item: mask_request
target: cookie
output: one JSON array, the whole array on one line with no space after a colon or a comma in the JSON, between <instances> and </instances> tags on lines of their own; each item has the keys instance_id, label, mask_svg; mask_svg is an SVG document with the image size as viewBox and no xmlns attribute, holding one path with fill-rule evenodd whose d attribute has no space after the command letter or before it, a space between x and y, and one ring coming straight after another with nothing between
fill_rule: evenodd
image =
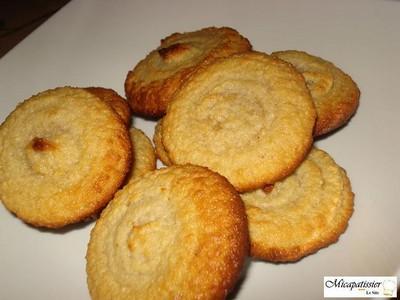
<instances>
[{"instance_id":1,"label":"cookie","mask_svg":"<svg viewBox=\"0 0 400 300\"><path fill-rule=\"evenodd\" d=\"M193 32L175 33L161 40L160 46L156 49L152 51L128 73L125 83L126 96L131 106L134 113L140 115L148 117L160 117L164 115L168 104L172 96L175 92L200 65L209 63L219 57L225 57L234 54L250 50L251 46L248 40L239 34L236 30L226 27L217 28L215 27L210 27Z\"/></svg>"},{"instance_id":2,"label":"cookie","mask_svg":"<svg viewBox=\"0 0 400 300\"><path fill-rule=\"evenodd\" d=\"M146 173L152 171L156 169L156 158L154 150L152 143L145 133L139 129L135 128L129 128L130 136L132 144L133 154L133 162L131 170L128 176L127 175L127 180L132 180L138 178L142 176Z\"/></svg>"},{"instance_id":3,"label":"cookie","mask_svg":"<svg viewBox=\"0 0 400 300\"><path fill-rule=\"evenodd\" d=\"M165 166L169 166L173 164L172 163L169 158L162 143L162 133L161 129L162 125L162 120L164 119L160 119L157 123L155 127L154 133L153 140L155 147L155 151L157 156Z\"/></svg>"},{"instance_id":4,"label":"cookie","mask_svg":"<svg viewBox=\"0 0 400 300\"><path fill-rule=\"evenodd\" d=\"M166 168L147 173L143 177L128 184L119 192L102 213L91 233L87 254L87 271L89 292L93 300L102 299L224 299L237 280L248 252L248 231L244 206L238 194L226 179L208 169L196 166L185 165Z\"/></svg>"},{"instance_id":5,"label":"cookie","mask_svg":"<svg viewBox=\"0 0 400 300\"><path fill-rule=\"evenodd\" d=\"M131 146L126 126L110 106L100 99L83 89L65 87L43 92L32 97L17 106L0 127L0 198L7 209L24 221L35 226L57 228L84 220L96 214L107 204L121 184L131 165Z\"/></svg>"},{"instance_id":6,"label":"cookie","mask_svg":"<svg viewBox=\"0 0 400 300\"><path fill-rule=\"evenodd\" d=\"M275 184L271 191L265 192L261 189L241 195L246 207L248 217L251 245L251 255L263 260L279 262L295 261L337 241L339 237L345 230L353 211L353 194L351 190L350 182L344 170L324 151L314 148L306 159L292 175Z\"/></svg>"},{"instance_id":7,"label":"cookie","mask_svg":"<svg viewBox=\"0 0 400 300\"><path fill-rule=\"evenodd\" d=\"M103 100L113 108L121 118L128 127L131 122L131 111L129 105L125 99L121 97L118 93L111 89L104 88L100 87L87 87L86 90Z\"/></svg>"},{"instance_id":8,"label":"cookie","mask_svg":"<svg viewBox=\"0 0 400 300\"><path fill-rule=\"evenodd\" d=\"M292 173L305 157L312 143L312 133L316 115L315 109L303 77L288 63L262 53L249 52L221 59L197 72L175 95L163 119L162 132L162 143L171 162L175 164L189 163L208 167L226 177L238 191L249 191L275 182Z\"/></svg>"},{"instance_id":9,"label":"cookie","mask_svg":"<svg viewBox=\"0 0 400 300\"><path fill-rule=\"evenodd\" d=\"M301 51L290 50L286 51L278 51L271 54L294 65L299 72L304 76L308 87L310 91L317 110L317 120L314 132L314 136L320 136L340 127L348 122L357 109L359 102L360 92L356 84L349 75L346 74L332 63L321 58L306 53Z\"/></svg>"}]
</instances>

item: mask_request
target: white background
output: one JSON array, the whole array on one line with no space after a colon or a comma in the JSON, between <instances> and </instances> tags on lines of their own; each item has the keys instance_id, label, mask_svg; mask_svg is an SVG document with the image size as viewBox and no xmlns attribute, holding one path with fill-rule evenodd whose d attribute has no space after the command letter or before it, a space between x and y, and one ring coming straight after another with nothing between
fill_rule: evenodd
<instances>
[{"instance_id":1,"label":"white background","mask_svg":"<svg viewBox=\"0 0 400 300\"><path fill-rule=\"evenodd\" d=\"M81 86L101 86L113 88L123 95L123 84L127 71L159 44L160 39L175 31L190 31L209 26L230 26L237 29L252 42L255 50L267 52L289 49L304 50L332 61L352 76L359 86L362 94L358 112L347 126L318 142L319 147L329 152L348 172L355 194L355 211L347 230L337 243L296 263L278 264L251 261L232 299L321 299L323 295L323 276L336 275L394 275L400 268L400 241L399 237L400 185L399 181L400 153L399 131L400 127L400 2L387 0L333 1L145 1L85 1L71 2L8 54L0 60L0 122L4 119L20 101L42 90L66 85ZM85 252L92 223L78 226L59 232L34 229L21 222L0 206L0 299L88 299L85 269ZM154 123L135 118L134 124L152 136Z\"/></svg>"}]
</instances>

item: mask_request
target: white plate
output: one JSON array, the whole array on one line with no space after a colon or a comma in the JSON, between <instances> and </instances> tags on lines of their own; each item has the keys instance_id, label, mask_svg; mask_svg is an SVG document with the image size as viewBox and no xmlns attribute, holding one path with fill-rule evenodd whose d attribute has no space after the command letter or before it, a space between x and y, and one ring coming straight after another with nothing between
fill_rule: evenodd
<instances>
[{"instance_id":1,"label":"white plate","mask_svg":"<svg viewBox=\"0 0 400 300\"><path fill-rule=\"evenodd\" d=\"M347 126L318 142L318 146L327 151L347 170L355 193L355 212L346 231L337 243L296 263L286 264L275 264L251 261L244 278L233 296L239 299L323 299L323 275L393 275L399 272L400 264L399 212L400 208L399 168L400 164L400 95L399 91L400 65L400 1L302 1L297 3L290 1L142 1L73 1L0 60L0 121L4 120L18 102L40 91L58 86L103 86L113 88L123 95L123 83L128 70L160 43L160 39L175 31L190 31L213 25L234 27L250 40L256 50L268 52L287 49L304 50L332 61L352 76L359 86L362 93L360 106L357 113ZM30 227L18 220L0 205L0 299L88 299L85 269L85 252L92 224L79 225L70 230L57 233ZM152 136L154 124L136 117L133 124Z\"/></svg>"}]
</instances>

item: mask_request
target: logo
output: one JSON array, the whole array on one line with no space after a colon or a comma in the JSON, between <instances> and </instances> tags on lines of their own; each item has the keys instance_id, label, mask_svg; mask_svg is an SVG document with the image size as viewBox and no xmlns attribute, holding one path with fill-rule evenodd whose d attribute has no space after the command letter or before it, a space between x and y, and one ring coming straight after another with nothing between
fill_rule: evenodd
<instances>
[{"instance_id":1,"label":"logo","mask_svg":"<svg viewBox=\"0 0 400 300\"><path fill-rule=\"evenodd\" d=\"M377 297L386 298L397 297L397 276L324 276L324 298L337 297L343 297L366 298Z\"/></svg>"}]
</instances>

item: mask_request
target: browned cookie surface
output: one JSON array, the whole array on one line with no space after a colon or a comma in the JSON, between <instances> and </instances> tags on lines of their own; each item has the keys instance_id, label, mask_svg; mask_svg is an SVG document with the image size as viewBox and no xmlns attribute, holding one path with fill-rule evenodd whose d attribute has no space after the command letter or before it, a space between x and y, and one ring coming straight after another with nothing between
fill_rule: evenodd
<instances>
[{"instance_id":1,"label":"browned cookie surface","mask_svg":"<svg viewBox=\"0 0 400 300\"><path fill-rule=\"evenodd\" d=\"M314 148L305 160L294 173L281 181L276 183L271 191L266 192L262 189L242 194L242 198L245 203L248 217L251 243L251 255L258 258L269 261L295 261L337 241L346 228L353 211L353 194L351 190L350 182L344 170L336 164L332 158L326 153Z\"/></svg>"},{"instance_id":2,"label":"browned cookie surface","mask_svg":"<svg viewBox=\"0 0 400 300\"><path fill-rule=\"evenodd\" d=\"M310 91L317 110L317 120L314 132L314 136L319 136L332 131L348 122L348 121L355 112L359 103L360 92L356 84L349 75L346 74L332 63L323 59L306 53L301 51L290 50L286 51L278 51L271 54L294 65L299 72L304 76L308 87Z\"/></svg>"},{"instance_id":3,"label":"browned cookie surface","mask_svg":"<svg viewBox=\"0 0 400 300\"><path fill-rule=\"evenodd\" d=\"M133 70L128 73L125 83L125 89L127 98L132 108L134 113L148 117L160 117L164 114L172 96L188 78L200 65L207 64L215 60L216 58L229 56L233 54L250 50L251 46L248 40L240 35L236 30L226 27L217 28L215 27L209 27L197 31L180 33L175 33L163 39L160 46L157 49L150 52L147 57L138 63Z\"/></svg>"},{"instance_id":4,"label":"browned cookie surface","mask_svg":"<svg viewBox=\"0 0 400 300\"><path fill-rule=\"evenodd\" d=\"M87 87L86 90L103 100L113 108L125 123L129 127L131 120L131 111L128 102L118 94L118 93L111 89L99 87Z\"/></svg>"},{"instance_id":5,"label":"browned cookie surface","mask_svg":"<svg viewBox=\"0 0 400 300\"><path fill-rule=\"evenodd\" d=\"M162 120L164 119L160 119L157 123L155 127L154 133L153 140L155 147L155 151L158 158L165 166L169 166L173 164L172 163L169 158L167 152L166 152L163 144L162 143Z\"/></svg>"},{"instance_id":6,"label":"browned cookie surface","mask_svg":"<svg viewBox=\"0 0 400 300\"><path fill-rule=\"evenodd\" d=\"M92 231L87 254L87 269L89 290L93 299L224 299L232 289L238 278L248 252L248 231L245 210L240 197L228 181L221 176L203 167L185 165L166 168L148 173L126 185L115 197L103 212Z\"/></svg>"},{"instance_id":7,"label":"browned cookie surface","mask_svg":"<svg viewBox=\"0 0 400 300\"><path fill-rule=\"evenodd\" d=\"M0 198L6 207L24 221L35 226L58 228L68 224L79 222L97 213L107 204L121 184L130 167L131 161L131 146L127 129L125 125L112 108L99 98L83 89L66 87L46 91L32 97L17 106L0 127Z\"/></svg>"},{"instance_id":8,"label":"browned cookie surface","mask_svg":"<svg viewBox=\"0 0 400 300\"><path fill-rule=\"evenodd\" d=\"M132 145L133 155L132 167L130 172L127 177L127 180L133 180L142 176L147 173L156 169L156 157L154 149L151 141L145 134L142 130L135 128L130 128L129 131Z\"/></svg>"}]
</instances>

